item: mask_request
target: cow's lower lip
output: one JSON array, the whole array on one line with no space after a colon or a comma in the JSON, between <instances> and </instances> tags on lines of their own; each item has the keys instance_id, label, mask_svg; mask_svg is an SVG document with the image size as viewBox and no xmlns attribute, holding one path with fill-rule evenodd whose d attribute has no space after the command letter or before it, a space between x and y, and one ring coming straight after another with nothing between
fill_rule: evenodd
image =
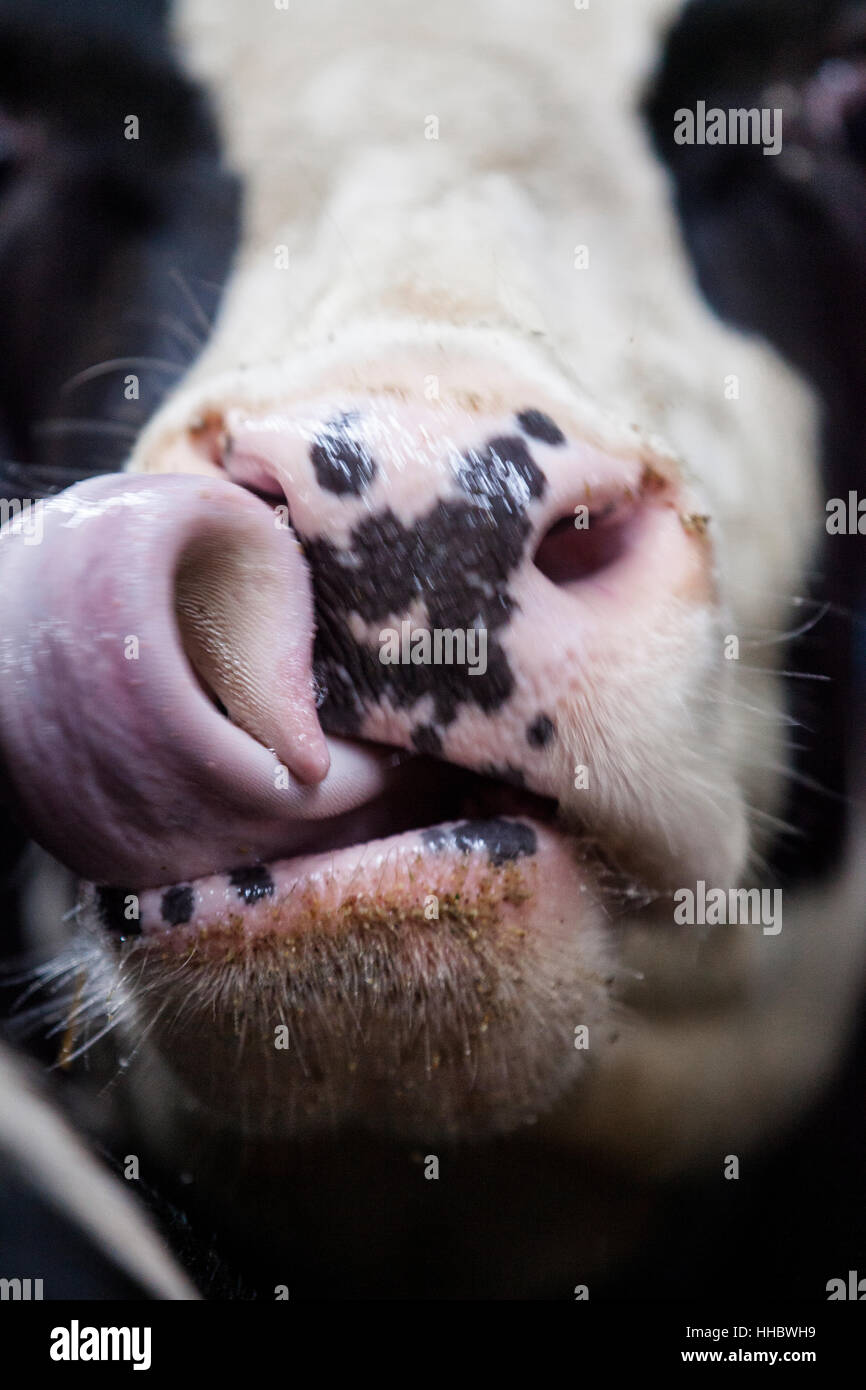
<instances>
[{"instance_id":1,"label":"cow's lower lip","mask_svg":"<svg viewBox=\"0 0 866 1390\"><path fill-rule=\"evenodd\" d=\"M521 934L536 928L554 936L575 929L580 894L592 893L590 872L579 861L571 837L538 818L510 815L447 822L337 849L261 864L140 893L132 902L121 890L87 890L96 895L103 921L119 938L133 938L158 951L189 953L202 960L300 935L420 927L431 930L481 931L493 927Z\"/></svg>"},{"instance_id":2,"label":"cow's lower lip","mask_svg":"<svg viewBox=\"0 0 866 1390\"><path fill-rule=\"evenodd\" d=\"M556 822L556 807L503 779L431 768L418 758L389 785L390 805L371 801L344 824L339 818L319 827L319 840L293 856L129 895L121 889L95 890L103 922L117 941L117 993L134 999L146 1031L193 1103L249 1135L297 1137L350 1124L411 1138L505 1132L546 1112L582 1075L587 1061L575 1029L603 1027L609 1016L613 951L601 861Z\"/></svg>"},{"instance_id":3,"label":"cow's lower lip","mask_svg":"<svg viewBox=\"0 0 866 1390\"><path fill-rule=\"evenodd\" d=\"M221 874L139 896L140 914L118 951L118 992L133 997L149 1037L194 1105L249 1136L298 1137L351 1125L412 1139L507 1132L544 1114L582 1075L588 1060L576 1041L578 1025L604 1040L612 965L607 920L595 890L592 871L582 867L572 838L540 819L520 815L451 822L260 867L235 883ZM188 920L171 925L163 916L166 900L174 914L188 909Z\"/></svg>"}]
</instances>

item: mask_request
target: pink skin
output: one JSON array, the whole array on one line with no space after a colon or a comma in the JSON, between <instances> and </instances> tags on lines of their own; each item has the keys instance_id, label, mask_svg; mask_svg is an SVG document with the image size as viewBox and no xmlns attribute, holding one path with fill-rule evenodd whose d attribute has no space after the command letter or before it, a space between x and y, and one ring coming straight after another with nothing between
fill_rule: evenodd
<instances>
[{"instance_id":1,"label":"pink skin","mask_svg":"<svg viewBox=\"0 0 866 1390\"><path fill-rule=\"evenodd\" d=\"M203 878L194 884L195 904L191 923L167 927L162 912L162 895L157 890L140 895L138 927L149 942L182 952L210 937L217 946L225 934L239 933L250 940L273 932L289 934L313 929L336 933L347 916L361 917L368 912L398 924L436 912L440 921L450 914L480 914L494 901L500 921L519 931L524 922L524 903L531 898L534 912L543 920L548 938L567 937L575 927L575 905L588 888L586 877L571 857L563 856L561 836L546 826L524 820L536 835L537 851L494 866L481 848L465 854L446 849L435 852L436 868L417 831L368 842L361 848L303 856L269 865L274 893L245 904L224 874ZM435 875L436 904L430 904L431 869Z\"/></svg>"},{"instance_id":2,"label":"pink skin","mask_svg":"<svg viewBox=\"0 0 866 1390\"><path fill-rule=\"evenodd\" d=\"M307 537L325 536L334 543L342 544L367 513L387 506L405 522L411 522L441 497L460 495L454 484L455 463L469 450L480 450L491 436L522 436L513 411L479 416L461 410L392 401L386 398L352 396L348 392L336 399L294 404L289 408L255 414L234 408L226 414L227 443L222 463L232 480L288 498L295 527ZM544 473L547 489L543 502L534 505L532 515L540 536L555 521L572 513L576 504L587 504L594 510L639 492L643 463L633 452L618 457L579 438L556 444L526 437L532 456ZM366 445L377 464L377 477L357 496L335 495L320 488L309 451L321 433L323 422L353 411L359 415L352 434Z\"/></svg>"},{"instance_id":3,"label":"pink skin","mask_svg":"<svg viewBox=\"0 0 866 1390\"><path fill-rule=\"evenodd\" d=\"M306 568L292 533L275 528L271 511L251 494L229 483L186 476L159 478L114 476L82 483L44 505L44 540L35 546L8 527L0 534L0 584L20 600L9 605L0 665L0 745L5 751L14 802L34 835L62 861L88 879L145 887L290 852L307 822L337 815L366 802L383 789L386 757L322 736L310 679L312 613ZM216 616L248 678L228 722L204 693L183 651L175 611L176 571L185 554L205 542L228 554L227 586L240 600ZM139 659L126 659L129 636L138 639ZM274 785L277 764L285 765L287 787Z\"/></svg>"}]
</instances>

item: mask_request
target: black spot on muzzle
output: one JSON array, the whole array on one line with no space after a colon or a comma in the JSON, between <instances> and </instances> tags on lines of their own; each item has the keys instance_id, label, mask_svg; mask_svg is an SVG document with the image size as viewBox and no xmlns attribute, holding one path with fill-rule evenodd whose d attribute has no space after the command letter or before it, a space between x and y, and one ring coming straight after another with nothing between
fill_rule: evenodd
<instances>
[{"instance_id":1,"label":"black spot on muzzle","mask_svg":"<svg viewBox=\"0 0 866 1390\"><path fill-rule=\"evenodd\" d=\"M302 539L313 577L317 629L314 653L315 676L324 696L319 712L323 727L332 732L356 736L368 712L383 701L398 709L410 709L427 696L432 702L433 722L426 718L415 734L424 752L441 748L441 732L466 704L488 713L501 707L514 690L514 677L499 638L517 605L507 586L511 574L521 564L532 528L526 510L545 493L546 481L521 437L493 439L480 451L469 451L456 462L455 478L464 496L438 500L412 524L405 526L389 508L368 517L355 527L345 547L326 539ZM397 626L422 610L429 630L486 631L486 670L471 673L467 664L389 664L381 661L377 632L360 641L352 630L353 619L378 628Z\"/></svg>"},{"instance_id":2,"label":"black spot on muzzle","mask_svg":"<svg viewBox=\"0 0 866 1390\"><path fill-rule=\"evenodd\" d=\"M468 820L454 826L434 827L424 832L423 837L426 848L435 852L454 849L463 855L476 850L484 852L494 867L499 867L504 863L535 854L537 849L537 837L535 831L525 823L496 818L485 820Z\"/></svg>"}]
</instances>

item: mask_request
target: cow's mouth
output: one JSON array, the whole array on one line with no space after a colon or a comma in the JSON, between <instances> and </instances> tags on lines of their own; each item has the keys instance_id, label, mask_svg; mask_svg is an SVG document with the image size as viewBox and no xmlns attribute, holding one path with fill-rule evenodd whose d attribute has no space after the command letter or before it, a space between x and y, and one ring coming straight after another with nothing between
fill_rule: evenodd
<instances>
[{"instance_id":1,"label":"cow's mouth","mask_svg":"<svg viewBox=\"0 0 866 1390\"><path fill-rule=\"evenodd\" d=\"M125 1000L189 1092L212 1113L251 1135L300 1135L346 1123L411 1136L488 1134L532 1120L555 1102L587 1065L574 1032L607 1023L612 966L610 942L595 869L576 852L575 836L560 827L556 805L496 777L473 774L421 756L399 759L386 795L317 829L305 851L142 893L88 887L84 893L118 943L112 996ZM610 1029L603 1027L592 1037L605 1046Z\"/></svg>"},{"instance_id":2,"label":"cow's mouth","mask_svg":"<svg viewBox=\"0 0 866 1390\"><path fill-rule=\"evenodd\" d=\"M539 917L563 919L574 910L575 892L585 892L588 871L577 865L573 837L559 825L557 803L522 788L518 771L487 776L425 757L395 754L386 789L366 804L326 821L310 822L307 838L294 844L291 855L267 863L242 860L220 872L130 895L123 887L88 889L104 926L123 942L138 937L153 950L188 953L192 945L199 960L271 937L293 938L300 933L339 933L359 924L424 925L433 933L439 923L510 922L517 931L535 926Z\"/></svg>"}]
</instances>

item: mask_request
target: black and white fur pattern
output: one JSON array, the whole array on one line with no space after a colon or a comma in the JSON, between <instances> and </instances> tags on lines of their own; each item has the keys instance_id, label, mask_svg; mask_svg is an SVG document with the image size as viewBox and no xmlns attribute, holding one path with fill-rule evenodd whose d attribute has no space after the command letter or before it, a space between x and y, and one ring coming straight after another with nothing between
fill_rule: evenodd
<instances>
[{"instance_id":1,"label":"black and white fur pattern","mask_svg":"<svg viewBox=\"0 0 866 1390\"><path fill-rule=\"evenodd\" d=\"M749 827L753 857L792 886L782 947L771 938L739 940L711 962L635 928L624 932L623 970L652 976L654 1008L624 1018L627 1043L547 1133L552 1153L612 1153L640 1173L678 1174L771 1137L826 1085L847 1034L860 989L864 948L861 832L850 802L786 796L781 636L817 611L792 605L819 572L813 601L850 609L858 598L845 562L819 550L823 491L817 472L820 407L814 393L762 343L722 326L699 297L679 242L666 179L637 116L673 7L634 0L613 20L599 9L577 15L552 5L527 34L521 6L479 5L455 27L447 11L412 16L385 3L363 21L321 5L285 48L271 26L293 22L275 9L236 27L234 7L186 4L172 17L184 62L214 98L229 162L244 186L245 216L227 296L204 352L137 443L131 466L142 467L192 416L249 389L243 363L255 363L258 396L300 360L340 374L361 342L392 342L395 314L425 324L442 312L426 295L426 265L455 290L450 323L483 344L505 334L521 367L543 376L546 356L565 358L580 381L586 424L603 436L636 422L697 471L721 534L719 570L731 630L744 635L750 655L729 702L731 773L758 814ZM31 273L16 255L11 283L21 288L0 328L11 347L1 400L11 493L115 466L172 375L201 337L201 284L222 278L233 228L235 188L220 166L207 116L158 48L156 17L143 42L95 27L128 52L144 118L168 83L188 124L172 123L139 176L100 145L101 111L88 129L85 110L55 177L41 155L26 163L33 127L52 126L52 98L37 112L10 86L10 140L19 142L23 172L61 211L48 224L69 226L64 181L78 156L99 236L88 238L72 275L64 248L34 247ZM740 234L745 225L760 254L763 215L787 230L789 210L775 170L728 209L713 202L685 165L679 188L685 222L708 290L734 320L769 334L825 399L824 452L834 490L856 485L859 389L838 387L859 345L817 339L779 291L742 293ZM398 138L421 89L463 124L432 174ZM838 796L857 786L857 753L846 746L834 694L810 702ZM6 29L12 47L34 42L57 52L58 83L84 83L93 45L73 65L63 35L36 8ZM146 398L131 411L81 375L97 364L143 354L163 364L146 368ZM123 440L114 457L83 450L75 427L43 428L81 389L81 422L114 423L96 442ZM601 263L569 319L574 270L567 254L559 267L540 248L586 242ZM384 202L419 207L417 243L366 213L371 187ZM24 326L42 294L55 324L82 322L81 341L34 340ZM495 278L458 232L469 217L495 228L500 255ZM27 244L27 198L18 209L14 186L0 206L12 246ZM274 303L273 245L288 244L295 269L282 307ZM572 128L592 128L593 137L571 142L548 117L550 90L570 111ZM793 856L775 817L804 818L808 852ZM451 158L470 199L436 201ZM176 1115L156 1109L168 1156L179 1148ZM651 107L657 142L666 149L664 80ZM350 131L359 90L378 135ZM467 57L493 29L498 49L483 69ZM719 385L733 371L748 388L733 411ZM850 690L850 660L831 654L835 689ZM833 241L833 202L820 205L820 246ZM142 337L130 322L129 293L148 306ZM203 193L197 199L175 169L182 151ZM290 114L274 95L287 83L303 92ZM809 295L830 298L819 263ZM804 219L798 207L786 233L795 247ZM481 177L497 161L511 170L508 180ZM803 43L813 38L814 16L804 5ZM674 58L663 76L681 99ZM798 648L808 671L816 648L805 639ZM574 230L574 189L581 189L579 237ZM863 275L853 255L848 285ZM376 1165L359 1141L358 1162Z\"/></svg>"}]
</instances>

